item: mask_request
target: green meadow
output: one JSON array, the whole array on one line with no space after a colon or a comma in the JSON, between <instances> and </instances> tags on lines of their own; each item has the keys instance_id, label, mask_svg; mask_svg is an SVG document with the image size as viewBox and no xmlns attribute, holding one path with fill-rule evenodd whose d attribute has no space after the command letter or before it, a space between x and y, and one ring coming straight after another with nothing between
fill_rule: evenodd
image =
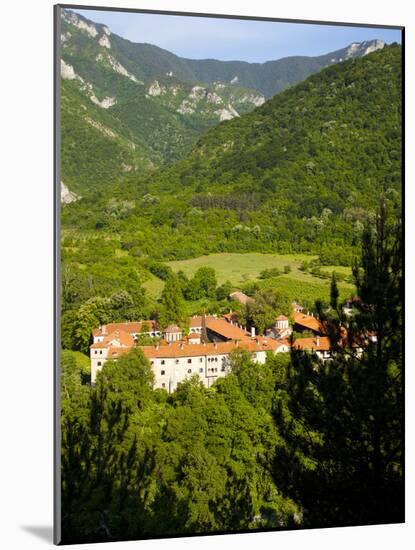
<instances>
[{"instance_id":1,"label":"green meadow","mask_svg":"<svg viewBox=\"0 0 415 550\"><path fill-rule=\"evenodd\" d=\"M261 288L271 288L282 291L292 300L297 300L311 306L317 300L328 300L330 288L330 279L323 279L304 272L300 268L303 262L309 262L317 258L316 256L301 254L289 254L285 255L252 253L219 253L178 261L168 262L168 264L175 272L183 271L190 279L200 267L207 266L216 270L218 285L230 280L233 286L240 289L249 283L257 282ZM155 299L159 298L165 282L152 275L143 285L150 297ZM342 281L338 285L341 299L345 299L354 293L354 284ZM351 269L340 266L323 266L320 271L329 274L335 272L350 276ZM260 279L261 270L277 268L283 273L281 275L267 279ZM291 268L289 273L284 273L284 269L287 265Z\"/></svg>"}]
</instances>

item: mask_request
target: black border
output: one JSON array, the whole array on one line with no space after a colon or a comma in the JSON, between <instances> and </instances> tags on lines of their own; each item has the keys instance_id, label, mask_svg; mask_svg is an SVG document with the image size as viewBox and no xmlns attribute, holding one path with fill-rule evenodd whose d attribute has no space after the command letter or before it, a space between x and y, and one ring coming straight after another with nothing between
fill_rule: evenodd
<instances>
[{"instance_id":1,"label":"black border","mask_svg":"<svg viewBox=\"0 0 415 550\"><path fill-rule=\"evenodd\" d=\"M60 111L60 72L61 46L60 41L61 9L78 9L96 11L105 11L162 15L216 18L321 25L390 29L401 30L402 72L401 78L402 90L401 94L402 106L401 120L402 126L402 154L401 177L402 209L402 260L405 267L405 182L405 76L405 26L392 25L281 18L227 14L188 12L132 8L97 6L70 4L55 4L53 8L54 12L53 41L53 125L54 153L53 185L54 219L54 327L53 337L54 369L53 375L54 385L54 431L53 448L54 462L53 481L54 485L53 534L54 545L62 545L150 540L155 540L213 536L227 534L238 534L289 531L303 530L305 529L252 529L233 531L219 531L206 533L178 534L159 536L150 534L137 539L114 539L110 541L101 541L84 539L65 542L61 541L61 440L60 407L61 402L60 389L60 275L60 214L61 210L60 193L61 170ZM405 383L406 350L405 341L405 289L406 279L404 268L402 295L402 309L403 331L402 351L404 364L402 381L404 394L403 405L403 461L404 483L406 467L405 438L406 428L405 405L406 400ZM306 530L320 529L317 527Z\"/></svg>"}]
</instances>

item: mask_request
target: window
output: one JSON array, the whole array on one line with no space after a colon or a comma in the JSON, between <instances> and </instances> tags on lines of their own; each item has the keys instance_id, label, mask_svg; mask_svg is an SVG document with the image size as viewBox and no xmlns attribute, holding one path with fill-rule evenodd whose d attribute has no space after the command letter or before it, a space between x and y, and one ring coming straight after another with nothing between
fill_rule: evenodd
<instances>
[{"instance_id":1,"label":"window","mask_svg":"<svg viewBox=\"0 0 415 550\"><path fill-rule=\"evenodd\" d=\"M188 371L189 375L192 371L192 369L188 369L187 373Z\"/></svg>"},{"instance_id":2,"label":"window","mask_svg":"<svg viewBox=\"0 0 415 550\"><path fill-rule=\"evenodd\" d=\"M176 359L175 362L175 364L178 364L179 363L179 359Z\"/></svg>"},{"instance_id":3,"label":"window","mask_svg":"<svg viewBox=\"0 0 415 550\"><path fill-rule=\"evenodd\" d=\"M165 364L165 360L163 360L165 359L161 360L161 364L164 365Z\"/></svg>"},{"instance_id":4,"label":"window","mask_svg":"<svg viewBox=\"0 0 415 550\"><path fill-rule=\"evenodd\" d=\"M94 353L97 354L97 350L95 350Z\"/></svg>"},{"instance_id":5,"label":"window","mask_svg":"<svg viewBox=\"0 0 415 550\"><path fill-rule=\"evenodd\" d=\"M102 355L102 350L100 350L99 353L100 354Z\"/></svg>"},{"instance_id":6,"label":"window","mask_svg":"<svg viewBox=\"0 0 415 550\"><path fill-rule=\"evenodd\" d=\"M166 384L164 383L162 383L162 387L165 388Z\"/></svg>"},{"instance_id":7,"label":"window","mask_svg":"<svg viewBox=\"0 0 415 550\"><path fill-rule=\"evenodd\" d=\"M192 363L192 359L190 357L187 361L189 364Z\"/></svg>"},{"instance_id":8,"label":"window","mask_svg":"<svg viewBox=\"0 0 415 550\"><path fill-rule=\"evenodd\" d=\"M201 356L199 360L201 362L203 362L203 358Z\"/></svg>"},{"instance_id":9,"label":"window","mask_svg":"<svg viewBox=\"0 0 415 550\"><path fill-rule=\"evenodd\" d=\"M98 361L97 364L99 366L101 366L101 361Z\"/></svg>"},{"instance_id":10,"label":"window","mask_svg":"<svg viewBox=\"0 0 415 550\"><path fill-rule=\"evenodd\" d=\"M165 375L165 370L161 370L161 375Z\"/></svg>"},{"instance_id":11,"label":"window","mask_svg":"<svg viewBox=\"0 0 415 550\"><path fill-rule=\"evenodd\" d=\"M216 358L215 356L215 362L219 361L218 360L217 356Z\"/></svg>"},{"instance_id":12,"label":"window","mask_svg":"<svg viewBox=\"0 0 415 550\"><path fill-rule=\"evenodd\" d=\"M203 373L203 370L205 369L201 368L199 370L200 373Z\"/></svg>"},{"instance_id":13,"label":"window","mask_svg":"<svg viewBox=\"0 0 415 550\"><path fill-rule=\"evenodd\" d=\"M225 368L224 364L221 368L221 371L224 372L225 372Z\"/></svg>"}]
</instances>

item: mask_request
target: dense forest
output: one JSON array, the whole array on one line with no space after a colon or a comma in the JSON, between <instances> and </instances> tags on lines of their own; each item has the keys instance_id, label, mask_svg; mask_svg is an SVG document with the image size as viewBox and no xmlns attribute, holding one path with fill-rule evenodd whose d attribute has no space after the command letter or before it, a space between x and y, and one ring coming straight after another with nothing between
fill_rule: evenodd
<instances>
[{"instance_id":1,"label":"dense forest","mask_svg":"<svg viewBox=\"0 0 415 550\"><path fill-rule=\"evenodd\" d=\"M341 526L404 522L403 461L402 330L402 258L400 226L387 215L384 201L374 223L363 231L360 262L354 268L355 283L363 302L352 318L345 316L340 306L336 284L333 279L330 296L331 308L322 310L336 354L334 360L323 363L315 356L295 351L290 354L270 355L264 365L255 364L245 351L233 352L230 374L206 389L196 376L181 384L174 394L151 389L153 374L148 360L138 350L105 365L94 388L89 385L87 363L79 353L68 351L62 353L62 511L63 541L67 543L245 530ZM373 332L378 339L364 341L362 354L354 353L353 342ZM340 339L349 340L339 347Z\"/></svg>"}]
</instances>

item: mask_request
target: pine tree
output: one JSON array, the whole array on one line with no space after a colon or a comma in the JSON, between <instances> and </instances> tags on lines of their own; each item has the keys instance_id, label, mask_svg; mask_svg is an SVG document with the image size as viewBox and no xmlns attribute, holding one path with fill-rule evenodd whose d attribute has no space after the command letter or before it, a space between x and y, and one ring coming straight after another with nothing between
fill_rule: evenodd
<instances>
[{"instance_id":1,"label":"pine tree","mask_svg":"<svg viewBox=\"0 0 415 550\"><path fill-rule=\"evenodd\" d=\"M170 274L165 284L161 298L162 309L159 320L162 327L165 327L169 324L174 323L178 324L184 319L184 300L179 280L176 274Z\"/></svg>"},{"instance_id":2,"label":"pine tree","mask_svg":"<svg viewBox=\"0 0 415 550\"><path fill-rule=\"evenodd\" d=\"M374 228L368 226L363 233L361 261L354 266L354 275L359 298L352 316L347 317L338 306L336 284L333 278L331 292L331 315L324 318L335 352L334 359L323 363L314 356L293 351L286 386L276 395L275 418L284 440L278 451L278 463L274 469L276 483L288 495L303 507L305 525L314 527L402 522L404 518L403 457L402 334L402 281L401 226L388 219L386 205L382 201Z\"/></svg>"}]
</instances>

